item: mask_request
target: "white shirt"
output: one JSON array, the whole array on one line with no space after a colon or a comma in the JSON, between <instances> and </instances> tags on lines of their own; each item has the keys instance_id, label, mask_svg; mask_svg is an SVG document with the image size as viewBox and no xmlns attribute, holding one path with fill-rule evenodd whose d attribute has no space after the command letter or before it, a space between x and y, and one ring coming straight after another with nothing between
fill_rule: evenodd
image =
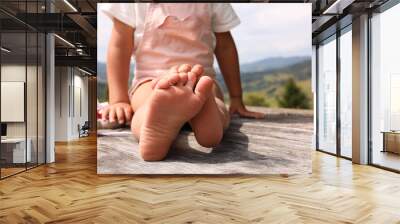
<instances>
[{"instance_id":1,"label":"white shirt","mask_svg":"<svg viewBox=\"0 0 400 224\"><path fill-rule=\"evenodd\" d=\"M135 52L143 36L144 29L145 15L150 3L110 3L105 5L101 11L107 15L108 17L117 19L125 24L130 26L135 29L134 36L134 50ZM227 32L235 27L240 24L240 20L229 3L209 3L212 11L212 31L218 33L223 32ZM215 48L216 40L215 42L215 35L213 38L213 44L212 48Z\"/></svg>"}]
</instances>

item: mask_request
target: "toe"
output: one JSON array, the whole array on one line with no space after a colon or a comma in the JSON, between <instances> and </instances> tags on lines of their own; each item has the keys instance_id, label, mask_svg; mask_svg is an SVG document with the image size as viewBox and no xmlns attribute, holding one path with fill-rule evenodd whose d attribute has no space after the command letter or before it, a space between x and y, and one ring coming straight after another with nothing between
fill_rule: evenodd
<instances>
[{"instance_id":1,"label":"toe","mask_svg":"<svg viewBox=\"0 0 400 224\"><path fill-rule=\"evenodd\" d=\"M213 79L207 76L204 76L199 79L199 80L194 91L195 95L201 100L204 102L209 96L211 93L213 87L214 81Z\"/></svg>"},{"instance_id":2,"label":"toe","mask_svg":"<svg viewBox=\"0 0 400 224\"><path fill-rule=\"evenodd\" d=\"M188 72L187 75L188 73L188 80L186 84L186 86L193 90L193 89L196 84L197 79L197 75L196 74L192 72Z\"/></svg>"},{"instance_id":3,"label":"toe","mask_svg":"<svg viewBox=\"0 0 400 224\"><path fill-rule=\"evenodd\" d=\"M171 86L169 82L168 78L161 78L157 83L155 87L155 89L166 89L170 87Z\"/></svg>"},{"instance_id":4,"label":"toe","mask_svg":"<svg viewBox=\"0 0 400 224\"><path fill-rule=\"evenodd\" d=\"M179 73L173 73L168 76L168 81L171 87L172 86L179 84L180 80L180 76Z\"/></svg>"},{"instance_id":5,"label":"toe","mask_svg":"<svg viewBox=\"0 0 400 224\"><path fill-rule=\"evenodd\" d=\"M195 73L197 76L198 77L199 77L203 74L204 70L203 66L198 64L197 64L193 66L191 70L191 72Z\"/></svg>"},{"instance_id":6,"label":"toe","mask_svg":"<svg viewBox=\"0 0 400 224\"><path fill-rule=\"evenodd\" d=\"M188 80L188 73L186 72L180 72L179 74L180 80L180 84L182 85L186 85Z\"/></svg>"},{"instance_id":7,"label":"toe","mask_svg":"<svg viewBox=\"0 0 400 224\"><path fill-rule=\"evenodd\" d=\"M180 67L179 65L178 72L188 72L192 70L192 67L188 64L182 64Z\"/></svg>"}]
</instances>

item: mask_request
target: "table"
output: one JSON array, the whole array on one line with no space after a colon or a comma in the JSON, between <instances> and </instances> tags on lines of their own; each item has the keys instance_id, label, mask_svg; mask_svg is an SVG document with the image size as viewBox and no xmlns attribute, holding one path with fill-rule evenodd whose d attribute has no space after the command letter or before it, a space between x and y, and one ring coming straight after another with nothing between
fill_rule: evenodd
<instances>
[{"instance_id":1,"label":"table","mask_svg":"<svg viewBox=\"0 0 400 224\"><path fill-rule=\"evenodd\" d=\"M26 138L2 138L1 141L1 157L6 160L6 163L22 163L31 162L31 148L32 142L30 138L24 139ZM26 152L25 149L25 144L28 143L26 148Z\"/></svg>"},{"instance_id":2,"label":"table","mask_svg":"<svg viewBox=\"0 0 400 224\"><path fill-rule=\"evenodd\" d=\"M382 152L390 152L398 154L400 154L400 131L384 131L380 132L383 134L383 148Z\"/></svg>"}]
</instances>

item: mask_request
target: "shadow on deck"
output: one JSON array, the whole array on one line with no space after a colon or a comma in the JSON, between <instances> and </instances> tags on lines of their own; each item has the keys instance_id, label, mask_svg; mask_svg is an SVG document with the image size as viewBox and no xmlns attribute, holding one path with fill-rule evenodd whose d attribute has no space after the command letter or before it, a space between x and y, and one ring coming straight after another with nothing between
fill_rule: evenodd
<instances>
[{"instance_id":1,"label":"shadow on deck","mask_svg":"<svg viewBox=\"0 0 400 224\"><path fill-rule=\"evenodd\" d=\"M145 162L140 159L137 143L131 135L129 129L107 130L99 130L98 135L98 173L103 174L242 174L246 173L253 174L284 174L307 173L311 172L311 146L313 122L312 111L259 108L251 108L267 113L267 118L263 120L233 118L230 127L225 133L223 141L218 147L211 149L200 146L196 141L192 132L185 130L181 132L165 160L158 162Z\"/></svg>"}]
</instances>

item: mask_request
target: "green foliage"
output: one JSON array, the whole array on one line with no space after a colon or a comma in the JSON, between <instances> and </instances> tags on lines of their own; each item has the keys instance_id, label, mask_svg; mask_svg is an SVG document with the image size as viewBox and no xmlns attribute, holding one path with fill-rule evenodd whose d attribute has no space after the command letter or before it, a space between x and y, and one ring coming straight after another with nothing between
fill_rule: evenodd
<instances>
[{"instance_id":1,"label":"green foliage","mask_svg":"<svg viewBox=\"0 0 400 224\"><path fill-rule=\"evenodd\" d=\"M253 93L248 93L244 95L244 104L250 106L256 106L269 107L270 105L267 101L266 97L262 93L258 93L252 92Z\"/></svg>"},{"instance_id":2,"label":"green foliage","mask_svg":"<svg viewBox=\"0 0 400 224\"><path fill-rule=\"evenodd\" d=\"M298 86L293 78L289 78L283 88L283 93L277 96L277 101L279 105L280 106L286 108L311 109L310 108L310 100L300 87Z\"/></svg>"},{"instance_id":3,"label":"green foliage","mask_svg":"<svg viewBox=\"0 0 400 224\"><path fill-rule=\"evenodd\" d=\"M97 97L99 101L100 102L104 102L108 101L108 90L107 83L101 82L98 81L97 84Z\"/></svg>"}]
</instances>

